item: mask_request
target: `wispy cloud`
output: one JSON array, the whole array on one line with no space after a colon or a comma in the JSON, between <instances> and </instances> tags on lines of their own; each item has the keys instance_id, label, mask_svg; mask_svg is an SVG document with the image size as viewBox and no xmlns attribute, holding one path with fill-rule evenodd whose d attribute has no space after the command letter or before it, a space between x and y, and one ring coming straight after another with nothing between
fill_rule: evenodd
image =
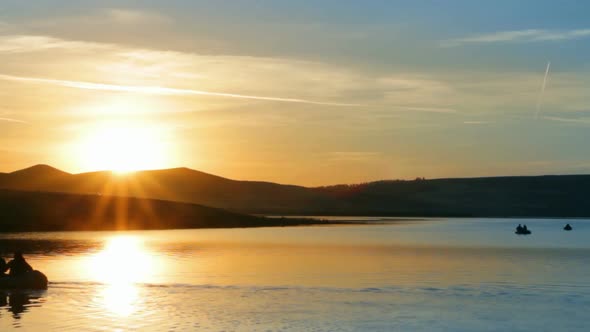
<instances>
[{"instance_id":1,"label":"wispy cloud","mask_svg":"<svg viewBox=\"0 0 590 332\"><path fill-rule=\"evenodd\" d=\"M449 108L440 107L442 108L434 107L410 107L402 106L398 108L400 108L406 110L420 112L442 113L457 113L459 112L455 109Z\"/></svg>"},{"instance_id":2,"label":"wispy cloud","mask_svg":"<svg viewBox=\"0 0 590 332\"><path fill-rule=\"evenodd\" d=\"M559 41L576 39L590 37L590 29L560 30L530 29L524 30L502 31L486 34L476 35L460 38L446 40L441 42L441 46L448 47L453 47L468 44L501 43L518 43L551 41Z\"/></svg>"},{"instance_id":3,"label":"wispy cloud","mask_svg":"<svg viewBox=\"0 0 590 332\"><path fill-rule=\"evenodd\" d=\"M246 56L214 55L204 55L195 53L136 48L127 45L71 40L39 35L0 35L0 55L5 59L16 59L25 53L40 63L33 74L28 66L11 67L11 72L3 74L0 79L83 89L164 95L196 95L225 97L226 101L244 99L337 106L359 106L375 108L386 107L390 110L439 113L458 113L452 100L457 96L450 83L427 74L397 73L381 76L322 62L293 59ZM131 16L143 14L122 12L111 10L113 15Z\"/></svg>"},{"instance_id":4,"label":"wispy cloud","mask_svg":"<svg viewBox=\"0 0 590 332\"><path fill-rule=\"evenodd\" d=\"M570 123L585 124L590 124L590 119L588 118L569 118L550 116L544 116L541 118L548 120L553 121Z\"/></svg>"},{"instance_id":5,"label":"wispy cloud","mask_svg":"<svg viewBox=\"0 0 590 332\"><path fill-rule=\"evenodd\" d=\"M0 53L22 53L44 51L55 49L59 49L73 51L77 50L92 51L103 50L109 48L113 48L114 46L110 44L77 41L65 40L47 36L25 35L4 35L0 37Z\"/></svg>"},{"instance_id":6,"label":"wispy cloud","mask_svg":"<svg viewBox=\"0 0 590 332\"><path fill-rule=\"evenodd\" d=\"M298 103L332 106L362 106L358 104L336 103L294 98L288 98L265 96L260 96L207 91L199 90L174 88L155 86L140 86L120 85L79 81L64 80L32 77L24 77L0 74L0 79L4 80L42 84L47 84L71 88L92 90L120 92L148 94L165 95L194 95L257 100L281 102Z\"/></svg>"},{"instance_id":7,"label":"wispy cloud","mask_svg":"<svg viewBox=\"0 0 590 332\"><path fill-rule=\"evenodd\" d=\"M470 125L479 125L491 123L488 121L465 121L462 123Z\"/></svg>"},{"instance_id":8,"label":"wispy cloud","mask_svg":"<svg viewBox=\"0 0 590 332\"><path fill-rule=\"evenodd\" d=\"M4 31L2 30L7 30L11 27L10 24L6 23L7 22L0 21L0 32Z\"/></svg>"},{"instance_id":9,"label":"wispy cloud","mask_svg":"<svg viewBox=\"0 0 590 332\"><path fill-rule=\"evenodd\" d=\"M25 121L21 120L12 118L0 117L0 121L8 122L19 123L28 123Z\"/></svg>"},{"instance_id":10,"label":"wispy cloud","mask_svg":"<svg viewBox=\"0 0 590 332\"><path fill-rule=\"evenodd\" d=\"M363 161L367 161L375 159L381 157L382 154L379 152L354 151L353 151L336 151L328 153L328 159L334 161L357 161L355 162Z\"/></svg>"},{"instance_id":11,"label":"wispy cloud","mask_svg":"<svg viewBox=\"0 0 590 332\"><path fill-rule=\"evenodd\" d=\"M117 22L122 23L130 24L145 23L150 23L167 22L171 20L169 18L164 16L157 13L146 11L134 9L128 9L113 8L105 10L105 13L107 17Z\"/></svg>"},{"instance_id":12,"label":"wispy cloud","mask_svg":"<svg viewBox=\"0 0 590 332\"><path fill-rule=\"evenodd\" d=\"M467 73L393 72L373 72L337 64L289 58L223 55L208 55L185 52L137 48L129 45L104 43L37 35L17 35L0 35L0 56L4 63L11 63L10 70L0 71L0 80L63 87L73 89L170 96L201 96L218 97L199 104L199 108L218 109L235 106L245 101L253 100L335 106L360 106L371 115L380 110L387 110L388 114L429 113L447 115L488 112L504 109L529 107L538 94L539 76L523 72L507 73L471 72ZM542 98L546 107L558 111L569 105L586 105L588 80L584 73L567 74L553 73L551 93ZM178 98L173 102L191 110L194 104L187 98ZM34 103L23 98L22 103ZM22 61L23 54L27 57L27 61Z\"/></svg>"}]
</instances>

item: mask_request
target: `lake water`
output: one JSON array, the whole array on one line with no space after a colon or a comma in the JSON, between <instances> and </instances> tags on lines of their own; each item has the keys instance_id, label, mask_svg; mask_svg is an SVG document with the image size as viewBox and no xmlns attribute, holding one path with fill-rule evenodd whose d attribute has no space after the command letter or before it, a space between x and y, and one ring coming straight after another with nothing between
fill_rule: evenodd
<instances>
[{"instance_id":1,"label":"lake water","mask_svg":"<svg viewBox=\"0 0 590 332\"><path fill-rule=\"evenodd\" d=\"M123 232L22 233L0 235L0 250L7 259L11 250L22 249L31 264L50 278L50 285L47 291L0 291L0 331L15 329L22 331L191 331L195 330L240 331L590 331L590 220L446 219L385 220L381 218L367 218L373 225ZM531 236L518 236L513 233L517 223L526 223L533 232ZM561 229L567 221L575 228L571 233Z\"/></svg>"}]
</instances>

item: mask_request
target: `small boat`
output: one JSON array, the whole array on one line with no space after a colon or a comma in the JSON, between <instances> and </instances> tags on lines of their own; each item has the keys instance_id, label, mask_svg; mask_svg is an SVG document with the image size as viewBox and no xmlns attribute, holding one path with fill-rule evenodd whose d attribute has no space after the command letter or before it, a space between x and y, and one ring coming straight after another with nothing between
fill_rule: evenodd
<instances>
[{"instance_id":1,"label":"small boat","mask_svg":"<svg viewBox=\"0 0 590 332\"><path fill-rule=\"evenodd\" d=\"M520 235L527 235L531 234L531 232L527 227L526 225L521 226L520 224L516 227L515 234Z\"/></svg>"},{"instance_id":2,"label":"small boat","mask_svg":"<svg viewBox=\"0 0 590 332\"><path fill-rule=\"evenodd\" d=\"M532 233L527 227L526 225L521 226L520 224L516 227L515 234L520 235L528 235Z\"/></svg>"},{"instance_id":3,"label":"small boat","mask_svg":"<svg viewBox=\"0 0 590 332\"><path fill-rule=\"evenodd\" d=\"M0 289L47 289L48 281L47 277L40 271L34 270L35 271L28 272L22 275L16 277L7 275L0 278Z\"/></svg>"},{"instance_id":4,"label":"small boat","mask_svg":"<svg viewBox=\"0 0 590 332\"><path fill-rule=\"evenodd\" d=\"M519 231L515 231L515 234L520 235L528 235L532 233L530 230L521 230Z\"/></svg>"},{"instance_id":5,"label":"small boat","mask_svg":"<svg viewBox=\"0 0 590 332\"><path fill-rule=\"evenodd\" d=\"M571 231L573 229L571 225L570 224L566 224L564 228L562 228L566 231Z\"/></svg>"}]
</instances>

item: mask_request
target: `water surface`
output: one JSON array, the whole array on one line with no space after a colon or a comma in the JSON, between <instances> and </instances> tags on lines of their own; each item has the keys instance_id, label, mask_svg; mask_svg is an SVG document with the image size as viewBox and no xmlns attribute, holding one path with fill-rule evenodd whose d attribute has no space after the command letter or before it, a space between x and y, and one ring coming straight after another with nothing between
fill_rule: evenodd
<instances>
[{"instance_id":1,"label":"water surface","mask_svg":"<svg viewBox=\"0 0 590 332\"><path fill-rule=\"evenodd\" d=\"M26 233L0 235L0 249L5 257L14 249L24 250L31 265L49 275L50 283L47 291L9 291L0 293L0 331L16 328L22 331L58 330L63 331L185 331L189 330L264 331L273 330L354 331L363 330L386 331L550 331L554 330L587 331L590 327L585 318L590 307L590 220L434 219L393 220L386 218L347 218L351 221L360 219L378 224L367 225L119 232ZM526 223L533 232L531 236L517 236L512 232L517 223ZM575 230L567 233L560 229L568 221Z\"/></svg>"}]
</instances>

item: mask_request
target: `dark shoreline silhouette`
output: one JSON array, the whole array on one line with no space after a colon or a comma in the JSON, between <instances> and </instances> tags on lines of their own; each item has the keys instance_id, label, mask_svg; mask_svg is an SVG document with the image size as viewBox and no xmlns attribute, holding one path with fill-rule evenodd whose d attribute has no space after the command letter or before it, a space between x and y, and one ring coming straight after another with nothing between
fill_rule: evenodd
<instances>
[{"instance_id":1,"label":"dark shoreline silhouette","mask_svg":"<svg viewBox=\"0 0 590 332\"><path fill-rule=\"evenodd\" d=\"M308 225L317 224L337 224L329 221L303 218L270 218L241 214L194 204L130 197L17 191L0 189L0 232L68 231L125 230L140 230L206 228L229 228Z\"/></svg>"}]
</instances>

